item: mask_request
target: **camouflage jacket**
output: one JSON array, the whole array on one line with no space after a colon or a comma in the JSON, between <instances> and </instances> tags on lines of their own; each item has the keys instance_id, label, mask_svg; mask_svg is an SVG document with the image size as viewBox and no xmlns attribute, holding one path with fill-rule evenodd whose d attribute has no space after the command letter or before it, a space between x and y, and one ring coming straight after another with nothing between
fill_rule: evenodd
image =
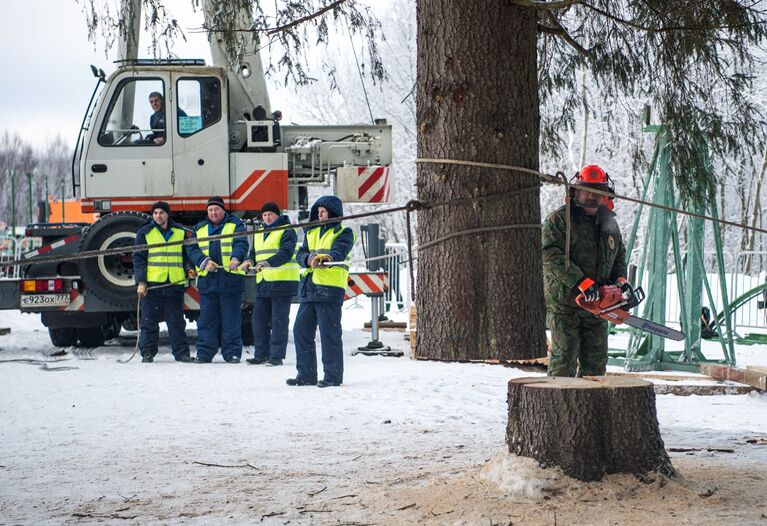
<instances>
[{"instance_id":1,"label":"camouflage jacket","mask_svg":"<svg viewBox=\"0 0 767 526\"><path fill-rule=\"evenodd\" d=\"M571 206L570 266L566 269L565 262L566 219L566 205L551 213L544 223L542 231L542 246L544 289L547 311L567 311L578 308L574 301L578 293L577 284L586 277L593 279L598 285L613 283L620 277L626 277L626 254L620 231L613 212L601 206L597 215L590 219L580 207Z\"/></svg>"}]
</instances>

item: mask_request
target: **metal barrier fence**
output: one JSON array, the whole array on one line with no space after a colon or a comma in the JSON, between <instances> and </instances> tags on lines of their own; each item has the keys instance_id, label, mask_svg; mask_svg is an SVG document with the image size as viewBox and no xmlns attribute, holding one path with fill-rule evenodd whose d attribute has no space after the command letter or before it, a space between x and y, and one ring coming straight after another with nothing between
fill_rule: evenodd
<instances>
[{"instance_id":1,"label":"metal barrier fence","mask_svg":"<svg viewBox=\"0 0 767 526\"><path fill-rule=\"evenodd\" d=\"M749 291L765 283L767 279L767 252L761 251L746 251L738 254L728 285L729 289L730 301L732 302ZM748 300L733 313L733 327L767 329L767 319L765 315L767 311L763 308L759 309L759 304L765 300L764 295L760 294Z\"/></svg>"},{"instance_id":2,"label":"metal barrier fence","mask_svg":"<svg viewBox=\"0 0 767 526\"><path fill-rule=\"evenodd\" d=\"M390 257L383 259L383 269L389 274L389 289L384 296L386 311L390 311L395 307L400 311L404 310L410 305L409 274L407 256L407 245L403 243L387 243L385 247L385 254Z\"/></svg>"},{"instance_id":3,"label":"metal barrier fence","mask_svg":"<svg viewBox=\"0 0 767 526\"><path fill-rule=\"evenodd\" d=\"M17 265L10 267L1 265L5 261L11 261L19 259L25 253L41 246L41 238L37 237L22 237L18 238L6 235L0 235L0 279L19 279L22 267Z\"/></svg>"},{"instance_id":4,"label":"metal barrier fence","mask_svg":"<svg viewBox=\"0 0 767 526\"><path fill-rule=\"evenodd\" d=\"M18 240L14 237L4 236L0 236L0 279L14 279L18 277L20 267L18 266L10 267L2 266L3 262L16 260L19 253L19 247Z\"/></svg>"}]
</instances>

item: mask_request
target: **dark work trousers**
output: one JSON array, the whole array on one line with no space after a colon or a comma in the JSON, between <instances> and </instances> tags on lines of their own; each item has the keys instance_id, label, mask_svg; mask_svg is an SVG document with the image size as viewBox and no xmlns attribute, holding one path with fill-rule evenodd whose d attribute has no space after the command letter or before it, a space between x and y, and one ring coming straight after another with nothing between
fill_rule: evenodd
<instances>
[{"instance_id":1,"label":"dark work trousers","mask_svg":"<svg viewBox=\"0 0 767 526\"><path fill-rule=\"evenodd\" d=\"M218 292L208 294L201 292L200 313L197 323L198 332L197 343L197 358L202 361L211 361L220 347L222 355L225 360L231 357L241 358L242 348L241 324L242 320L242 302L243 292L238 292L233 294Z\"/></svg>"},{"instance_id":2,"label":"dark work trousers","mask_svg":"<svg viewBox=\"0 0 767 526\"><path fill-rule=\"evenodd\" d=\"M292 296L276 296L274 297L255 297L253 306L252 321L254 344L254 358L261 359L284 360L286 356L286 348L288 343L289 329L289 318Z\"/></svg>"},{"instance_id":3,"label":"dark work trousers","mask_svg":"<svg viewBox=\"0 0 767 526\"><path fill-rule=\"evenodd\" d=\"M158 323L164 320L167 326L173 356L177 360L182 357L190 355L189 347L185 331L186 324L183 314L184 288L180 286L171 286L147 291L148 295L141 299L140 308L140 341L139 346L142 356L149 356L153 357L158 353L159 330ZM160 285L156 283L148 283L148 287Z\"/></svg>"},{"instance_id":4,"label":"dark work trousers","mask_svg":"<svg viewBox=\"0 0 767 526\"><path fill-rule=\"evenodd\" d=\"M294 326L294 337L297 360L297 379L302 382L313 383L317 381L317 366L315 336L318 325L320 332L324 378L325 382L342 383L343 379L343 353L341 315L342 302L301 302Z\"/></svg>"}]
</instances>

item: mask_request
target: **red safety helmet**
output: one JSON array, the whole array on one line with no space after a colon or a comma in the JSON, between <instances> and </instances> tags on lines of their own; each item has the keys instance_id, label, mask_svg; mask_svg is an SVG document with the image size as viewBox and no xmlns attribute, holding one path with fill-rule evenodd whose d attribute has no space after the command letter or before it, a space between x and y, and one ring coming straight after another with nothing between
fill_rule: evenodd
<instances>
[{"instance_id":1,"label":"red safety helmet","mask_svg":"<svg viewBox=\"0 0 767 526\"><path fill-rule=\"evenodd\" d=\"M586 165L576 175L575 180L575 184L590 186L607 186L609 183L609 176L602 168L597 165Z\"/></svg>"},{"instance_id":2,"label":"red safety helmet","mask_svg":"<svg viewBox=\"0 0 767 526\"><path fill-rule=\"evenodd\" d=\"M614 194L614 184L608 173L598 165L586 165L570 179L570 183L584 186L593 187L597 189L609 191ZM613 197L603 196L603 206L607 207L612 211L614 207ZM570 199L574 198L576 188L570 188Z\"/></svg>"}]
</instances>

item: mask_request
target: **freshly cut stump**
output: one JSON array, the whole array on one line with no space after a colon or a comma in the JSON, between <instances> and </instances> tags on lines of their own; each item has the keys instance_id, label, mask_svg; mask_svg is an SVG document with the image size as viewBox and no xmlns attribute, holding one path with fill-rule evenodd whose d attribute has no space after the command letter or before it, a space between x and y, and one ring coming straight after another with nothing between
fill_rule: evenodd
<instances>
[{"instance_id":1,"label":"freshly cut stump","mask_svg":"<svg viewBox=\"0 0 767 526\"><path fill-rule=\"evenodd\" d=\"M508 385L508 421L506 439L511 453L536 459L542 467L559 466L568 476L585 481L601 480L605 473L629 473L640 474L655 470L672 477L674 470L660 435L656 412L655 396L652 384L643 380L621 377L528 377L511 380Z\"/></svg>"}]
</instances>

